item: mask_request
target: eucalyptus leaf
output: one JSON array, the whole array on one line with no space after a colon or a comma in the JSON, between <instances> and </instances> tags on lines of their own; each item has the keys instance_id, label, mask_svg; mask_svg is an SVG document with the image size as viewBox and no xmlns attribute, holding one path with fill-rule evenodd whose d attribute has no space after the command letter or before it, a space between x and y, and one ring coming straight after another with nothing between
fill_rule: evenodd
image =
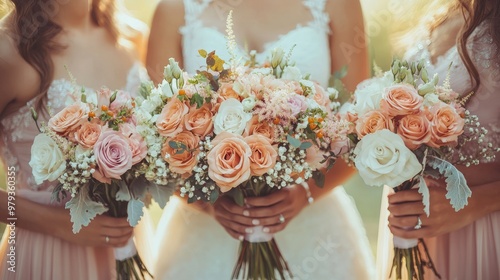
<instances>
[{"instance_id":1,"label":"eucalyptus leaf","mask_svg":"<svg viewBox=\"0 0 500 280\"><path fill-rule=\"evenodd\" d=\"M71 221L73 222L73 228L72 226L73 233L77 233L81 230L82 226L88 226L92 219L98 215L105 213L108 209L101 203L91 200L88 194L88 187L84 185L80 190L71 200L66 203L65 208L70 210Z\"/></svg>"},{"instance_id":2,"label":"eucalyptus leaf","mask_svg":"<svg viewBox=\"0 0 500 280\"><path fill-rule=\"evenodd\" d=\"M128 219L130 225L134 227L135 226L137 226L138 222L139 222L143 215L143 213L144 203L140 200L133 199L128 202L127 209L127 221Z\"/></svg>"},{"instance_id":3,"label":"eucalyptus leaf","mask_svg":"<svg viewBox=\"0 0 500 280\"><path fill-rule=\"evenodd\" d=\"M244 206L244 198L243 191L239 188L233 188L229 193L229 195L231 195L235 203L242 207Z\"/></svg>"},{"instance_id":4,"label":"eucalyptus leaf","mask_svg":"<svg viewBox=\"0 0 500 280\"><path fill-rule=\"evenodd\" d=\"M215 188L215 189L211 191L210 196L210 203L213 204L215 203L219 196L219 192L218 188Z\"/></svg>"},{"instance_id":5,"label":"eucalyptus leaf","mask_svg":"<svg viewBox=\"0 0 500 280\"><path fill-rule=\"evenodd\" d=\"M447 190L446 198L450 199L450 202L455 211L458 211L464 208L468 203L468 198L471 197L472 192L468 186L465 178L463 174L453 165L447 161L441 159L434 156L430 156L428 161L428 165L437 170L446 178L445 180L447 184L446 190Z\"/></svg>"},{"instance_id":6,"label":"eucalyptus leaf","mask_svg":"<svg viewBox=\"0 0 500 280\"><path fill-rule=\"evenodd\" d=\"M299 147L299 149L304 150L308 149L308 148L312 147L312 143L310 142L302 142Z\"/></svg>"},{"instance_id":7,"label":"eucalyptus leaf","mask_svg":"<svg viewBox=\"0 0 500 280\"><path fill-rule=\"evenodd\" d=\"M422 196L423 198L424 211L426 214L428 218L430 214L430 195L428 187L425 180L422 176L419 176L418 191Z\"/></svg>"},{"instance_id":8,"label":"eucalyptus leaf","mask_svg":"<svg viewBox=\"0 0 500 280\"><path fill-rule=\"evenodd\" d=\"M297 139L289 135L287 135L287 141L294 147L298 148L302 145L301 144L300 140Z\"/></svg>"}]
</instances>

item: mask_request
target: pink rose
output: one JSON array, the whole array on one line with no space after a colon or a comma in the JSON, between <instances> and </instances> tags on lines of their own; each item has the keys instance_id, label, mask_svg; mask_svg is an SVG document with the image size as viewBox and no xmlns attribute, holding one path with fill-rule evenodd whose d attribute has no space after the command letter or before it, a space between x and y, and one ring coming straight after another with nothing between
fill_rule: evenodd
<instances>
[{"instance_id":1,"label":"pink rose","mask_svg":"<svg viewBox=\"0 0 500 280\"><path fill-rule=\"evenodd\" d=\"M312 97L320 106L328 108L330 103L329 95L319 84L315 83L314 84L315 92L313 96Z\"/></svg>"},{"instance_id":2,"label":"pink rose","mask_svg":"<svg viewBox=\"0 0 500 280\"><path fill-rule=\"evenodd\" d=\"M121 179L121 175L128 171L132 166L132 152L131 152L128 139L120 132L112 130L109 130L102 132L100 137L94 146L94 153L98 167L94 175L95 178L104 183L110 183L112 179Z\"/></svg>"},{"instance_id":3,"label":"pink rose","mask_svg":"<svg viewBox=\"0 0 500 280\"><path fill-rule=\"evenodd\" d=\"M398 125L397 132L402 138L405 144L409 149L414 150L418 148L422 144L428 143L431 138L430 122L424 112L414 115L409 115L405 116L400 120Z\"/></svg>"},{"instance_id":4,"label":"pink rose","mask_svg":"<svg viewBox=\"0 0 500 280\"><path fill-rule=\"evenodd\" d=\"M109 105L109 109L115 112L118 112L122 106L131 105L132 101L132 99L129 93L124 91L118 91L116 95L116 99Z\"/></svg>"},{"instance_id":5,"label":"pink rose","mask_svg":"<svg viewBox=\"0 0 500 280\"><path fill-rule=\"evenodd\" d=\"M252 176L262 176L275 166L276 163L277 153L275 149L269 141L269 139L261 135L256 134L246 137L245 140L250 147L252 152L250 159L250 170Z\"/></svg>"},{"instance_id":6,"label":"pink rose","mask_svg":"<svg viewBox=\"0 0 500 280\"><path fill-rule=\"evenodd\" d=\"M97 100L99 108L103 105L108 106L109 106L110 97L111 97L113 93L109 88L103 87L101 89L96 92L97 96Z\"/></svg>"},{"instance_id":7,"label":"pink rose","mask_svg":"<svg viewBox=\"0 0 500 280\"><path fill-rule=\"evenodd\" d=\"M171 138L167 139L163 145L161 153L166 162L168 162L170 170L184 176L190 176L194 167L195 167L198 162L197 157L199 153L199 137L195 135L189 131L184 131ZM174 142L185 145L185 149L175 149L171 147L170 142Z\"/></svg>"},{"instance_id":8,"label":"pink rose","mask_svg":"<svg viewBox=\"0 0 500 280\"><path fill-rule=\"evenodd\" d=\"M197 109L196 107L192 107L189 112L186 116L184 120L184 125L187 130L192 132L202 138L209 134L213 132L213 116L214 116L212 112L209 104L204 104L203 106Z\"/></svg>"},{"instance_id":9,"label":"pink rose","mask_svg":"<svg viewBox=\"0 0 500 280\"><path fill-rule=\"evenodd\" d=\"M82 103L78 102L67 107L62 110L50 119L48 123L48 127L52 130L61 135L66 136L75 131L79 128L83 121L87 118L88 108Z\"/></svg>"},{"instance_id":10,"label":"pink rose","mask_svg":"<svg viewBox=\"0 0 500 280\"><path fill-rule=\"evenodd\" d=\"M244 136L248 136L258 134L264 136L270 140L272 142L276 141L275 140L275 131L274 127L270 124L270 122L265 121L259 122L259 117L257 116L253 116L251 120L248 123L246 127L244 132Z\"/></svg>"},{"instance_id":11,"label":"pink rose","mask_svg":"<svg viewBox=\"0 0 500 280\"><path fill-rule=\"evenodd\" d=\"M313 144L310 148L306 149L306 161L312 169L317 170L325 167L327 162L323 162L324 158L324 154L319 148L317 145Z\"/></svg>"},{"instance_id":12,"label":"pink rose","mask_svg":"<svg viewBox=\"0 0 500 280\"><path fill-rule=\"evenodd\" d=\"M147 144L142 135L136 132L136 126L130 123L125 123L120 125L120 130L128 139L130 149L132 153L132 164L137 164L145 158L147 154Z\"/></svg>"},{"instance_id":13,"label":"pink rose","mask_svg":"<svg viewBox=\"0 0 500 280\"><path fill-rule=\"evenodd\" d=\"M373 133L379 130L385 129L389 129L390 131L394 131L394 124L391 118L387 116L383 113L379 111L369 111L362 116L357 119L356 126L356 132L359 139L363 138L365 135Z\"/></svg>"},{"instance_id":14,"label":"pink rose","mask_svg":"<svg viewBox=\"0 0 500 280\"><path fill-rule=\"evenodd\" d=\"M429 146L437 148L443 146L452 146L457 144L458 136L462 134L465 122L463 118L459 114L454 107L446 104L441 104L430 109L433 114L433 116L431 123L431 139L429 143L428 141Z\"/></svg>"},{"instance_id":15,"label":"pink rose","mask_svg":"<svg viewBox=\"0 0 500 280\"><path fill-rule=\"evenodd\" d=\"M159 134L165 137L172 137L183 130L182 123L183 117L188 113L189 109L185 104L176 97L173 97L167 104L163 109L157 120L156 125L158 129Z\"/></svg>"},{"instance_id":16,"label":"pink rose","mask_svg":"<svg viewBox=\"0 0 500 280\"><path fill-rule=\"evenodd\" d=\"M395 85L385 89L380 105L382 110L384 110L388 115L393 117L396 116L412 114L418 113L423 102L423 98L419 95L417 90L413 86L407 85Z\"/></svg>"},{"instance_id":17,"label":"pink rose","mask_svg":"<svg viewBox=\"0 0 500 280\"><path fill-rule=\"evenodd\" d=\"M99 124L95 123L88 122L84 122L82 126L76 131L74 135L76 142L80 144L83 147L88 149L92 148L99 138L99 137L101 133L101 127Z\"/></svg>"},{"instance_id":18,"label":"pink rose","mask_svg":"<svg viewBox=\"0 0 500 280\"><path fill-rule=\"evenodd\" d=\"M214 138L212 142L214 146L207 156L208 166L208 175L220 188L222 192L226 192L242 183L250 178L251 173L250 168L250 158L252 155L252 151L250 147L241 136L232 134L227 132L222 132Z\"/></svg>"},{"instance_id":19,"label":"pink rose","mask_svg":"<svg viewBox=\"0 0 500 280\"><path fill-rule=\"evenodd\" d=\"M299 113L304 112L307 110L307 105L304 95L293 94L289 97L288 102L288 103L292 117L296 117Z\"/></svg>"}]
</instances>

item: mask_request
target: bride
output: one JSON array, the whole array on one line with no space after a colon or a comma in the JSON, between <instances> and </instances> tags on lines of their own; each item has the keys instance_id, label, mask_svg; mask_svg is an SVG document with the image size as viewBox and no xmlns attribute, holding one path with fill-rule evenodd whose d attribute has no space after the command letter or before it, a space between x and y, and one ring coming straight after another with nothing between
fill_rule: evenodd
<instances>
[{"instance_id":1,"label":"bride","mask_svg":"<svg viewBox=\"0 0 500 280\"><path fill-rule=\"evenodd\" d=\"M273 234L296 279L373 279L374 262L360 217L352 200L340 185L353 174L353 170L340 160L327 175L325 188L320 189L311 183L310 192L301 186L291 186L267 196L246 201L253 208L239 207L229 199L222 197L213 205L188 205L183 200L173 199L166 208L159 224L157 232L158 239L155 272L156 279L228 279L237 260L238 242L255 224L266 226ZM227 13L233 9L234 29L239 46L239 54L245 55L245 50L255 50L257 59L260 63L269 58L272 50L278 46L286 50L293 49L291 58L303 73L310 73L312 78L326 88L331 72L347 65L350 73L342 80L350 91L369 75L361 9L359 1L345 0L331 0L278 1L256 0L250 1L171 0L160 2L154 16L148 50L147 65L149 73L155 82L160 82L169 57L174 57L188 72L193 73L206 63L198 54L198 49L215 50L221 58L228 57L224 32Z\"/></svg>"}]
</instances>

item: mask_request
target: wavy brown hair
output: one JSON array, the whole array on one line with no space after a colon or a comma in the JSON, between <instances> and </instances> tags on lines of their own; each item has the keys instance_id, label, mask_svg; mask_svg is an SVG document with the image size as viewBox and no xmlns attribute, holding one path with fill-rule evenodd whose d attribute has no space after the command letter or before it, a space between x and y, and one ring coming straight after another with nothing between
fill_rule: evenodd
<instances>
[{"instance_id":1,"label":"wavy brown hair","mask_svg":"<svg viewBox=\"0 0 500 280\"><path fill-rule=\"evenodd\" d=\"M62 31L62 27L52 20L53 13L57 12L57 5L63 5L54 0L43 1L37 0L11 0L13 7L13 20L12 33L18 50L23 59L33 67L38 73L40 77L39 95L44 96L37 104L37 109L41 108L43 103L46 99L45 96L54 77L54 66L50 54L54 52L65 48L53 40ZM115 11L114 0L93 0L91 8L91 20L98 26L106 28L113 39L117 40L119 35L115 22L114 15Z\"/></svg>"},{"instance_id":2,"label":"wavy brown hair","mask_svg":"<svg viewBox=\"0 0 500 280\"><path fill-rule=\"evenodd\" d=\"M495 44L500 48L500 0L458 0L464 16L465 22L459 34L457 42L458 50L471 78L472 84L471 91L475 92L479 88L481 81L479 73L470 56L466 47L468 39L477 27L482 23L487 20L486 24L488 24L488 31L491 35ZM492 55L497 58L499 54L497 48L497 53Z\"/></svg>"}]
</instances>

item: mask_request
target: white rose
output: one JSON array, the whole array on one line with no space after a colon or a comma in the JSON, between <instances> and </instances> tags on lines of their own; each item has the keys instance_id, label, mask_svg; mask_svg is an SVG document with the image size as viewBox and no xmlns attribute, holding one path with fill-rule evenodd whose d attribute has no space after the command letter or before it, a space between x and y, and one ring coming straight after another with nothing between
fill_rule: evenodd
<instances>
[{"instance_id":1,"label":"white rose","mask_svg":"<svg viewBox=\"0 0 500 280\"><path fill-rule=\"evenodd\" d=\"M242 102L243 107L246 112L249 112L255 107L256 103L256 98L254 96L250 96L250 97L245 98Z\"/></svg>"},{"instance_id":2,"label":"white rose","mask_svg":"<svg viewBox=\"0 0 500 280\"><path fill-rule=\"evenodd\" d=\"M40 134L35 137L31 150L31 159L29 163L32 169L32 173L37 184L42 184L45 180L54 181L63 174L66 168L66 162L62 152L55 141L50 137L44 134Z\"/></svg>"},{"instance_id":3,"label":"white rose","mask_svg":"<svg viewBox=\"0 0 500 280\"><path fill-rule=\"evenodd\" d=\"M355 99L355 104L354 108L355 112L359 115L364 115L367 111L378 110L380 107L380 102L385 88L391 86L393 82L392 74L387 73L382 77L378 77L369 79L362 82L358 85L354 93Z\"/></svg>"},{"instance_id":4,"label":"white rose","mask_svg":"<svg viewBox=\"0 0 500 280\"><path fill-rule=\"evenodd\" d=\"M293 67L289 66L285 68L282 75L282 79L292 80L294 81L298 81L302 78L302 74L299 68L297 67Z\"/></svg>"},{"instance_id":5,"label":"white rose","mask_svg":"<svg viewBox=\"0 0 500 280\"><path fill-rule=\"evenodd\" d=\"M436 104L441 103L441 102L438 95L434 93L429 93L424 96L424 98L423 105L426 107L431 107Z\"/></svg>"},{"instance_id":6,"label":"white rose","mask_svg":"<svg viewBox=\"0 0 500 280\"><path fill-rule=\"evenodd\" d=\"M339 93L338 90L332 87L328 87L327 90L329 98L334 99L334 100L338 98Z\"/></svg>"},{"instance_id":7,"label":"white rose","mask_svg":"<svg viewBox=\"0 0 500 280\"><path fill-rule=\"evenodd\" d=\"M402 139L396 134L386 129L370 134L366 135L356 146L354 151L355 157L354 163L365 183L371 186L376 186L387 185L391 187L395 187L412 178L422 170L422 167L415 155L405 145Z\"/></svg>"},{"instance_id":8,"label":"white rose","mask_svg":"<svg viewBox=\"0 0 500 280\"><path fill-rule=\"evenodd\" d=\"M252 118L252 114L244 111L243 104L234 98L230 98L222 102L216 115L214 119L214 131L217 135L224 131L235 134L240 135L242 134L248 122Z\"/></svg>"}]
</instances>

